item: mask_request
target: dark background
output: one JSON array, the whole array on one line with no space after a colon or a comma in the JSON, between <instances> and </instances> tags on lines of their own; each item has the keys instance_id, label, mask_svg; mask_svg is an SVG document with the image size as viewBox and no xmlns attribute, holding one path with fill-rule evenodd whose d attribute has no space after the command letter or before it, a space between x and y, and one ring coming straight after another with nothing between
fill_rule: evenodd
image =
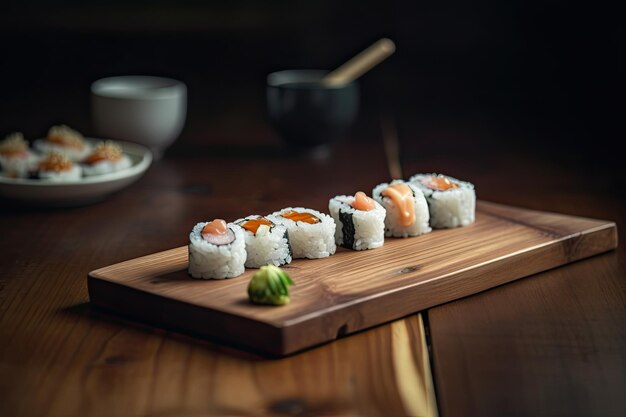
<instances>
[{"instance_id":1,"label":"dark background","mask_svg":"<svg viewBox=\"0 0 626 417\"><path fill-rule=\"evenodd\" d=\"M435 2L369 1L113 1L27 2L3 3L0 21L0 73L3 83L0 104L0 136L19 129L29 140L44 134L52 123L66 123L90 135L92 129L89 119L89 83L100 77L121 74L149 74L175 77L184 81L189 87L189 110L186 129L170 153L201 142L214 145L271 144L277 140L266 122L264 110L264 78L269 71L288 68L334 68L382 36L391 37L397 44L397 53L360 79L363 108L351 137L355 142L380 140L380 113L391 114L397 123L405 160L423 153L443 155L454 151L487 153L496 148L524 153L585 169L606 170L608 176L622 178L614 184L623 188L622 154L615 148L624 141L624 16L609 4L556 1L439 1Z\"/></svg>"}]
</instances>

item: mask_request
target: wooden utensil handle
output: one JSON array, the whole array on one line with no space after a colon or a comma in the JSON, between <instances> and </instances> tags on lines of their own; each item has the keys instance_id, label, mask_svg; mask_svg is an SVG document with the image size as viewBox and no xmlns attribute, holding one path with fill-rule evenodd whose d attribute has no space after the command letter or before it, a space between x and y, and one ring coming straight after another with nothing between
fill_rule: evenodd
<instances>
[{"instance_id":1,"label":"wooden utensil handle","mask_svg":"<svg viewBox=\"0 0 626 417\"><path fill-rule=\"evenodd\" d=\"M356 79L382 61L395 52L395 46L394 42L387 38L383 38L373 44L333 71L328 74L322 79L322 83L331 86L345 84Z\"/></svg>"}]
</instances>

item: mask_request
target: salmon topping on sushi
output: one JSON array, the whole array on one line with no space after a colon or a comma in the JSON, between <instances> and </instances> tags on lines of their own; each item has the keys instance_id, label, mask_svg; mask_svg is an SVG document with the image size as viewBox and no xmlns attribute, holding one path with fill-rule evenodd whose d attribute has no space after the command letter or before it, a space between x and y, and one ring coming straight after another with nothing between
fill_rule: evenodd
<instances>
[{"instance_id":1,"label":"salmon topping on sushi","mask_svg":"<svg viewBox=\"0 0 626 417\"><path fill-rule=\"evenodd\" d=\"M7 157L27 157L29 153L28 152L28 142L24 139L22 134L18 132L8 135L0 144L0 155Z\"/></svg>"},{"instance_id":2,"label":"salmon topping on sushi","mask_svg":"<svg viewBox=\"0 0 626 417\"><path fill-rule=\"evenodd\" d=\"M364 192L358 191L354 197L354 201L350 204L354 209L364 211L369 211L375 209L375 204L372 198L368 197Z\"/></svg>"},{"instance_id":3,"label":"salmon topping on sushi","mask_svg":"<svg viewBox=\"0 0 626 417\"><path fill-rule=\"evenodd\" d=\"M291 220L295 222L301 221L310 224L315 224L321 221L318 217L310 213L305 212L301 213L294 210L288 210L290 211L280 213L281 216L287 219Z\"/></svg>"},{"instance_id":4,"label":"salmon topping on sushi","mask_svg":"<svg viewBox=\"0 0 626 417\"><path fill-rule=\"evenodd\" d=\"M272 222L263 217L259 217L255 219L248 220L241 224L241 225L244 229L256 234L258 229L260 225L266 226L270 228L275 225Z\"/></svg>"},{"instance_id":5,"label":"salmon topping on sushi","mask_svg":"<svg viewBox=\"0 0 626 417\"><path fill-rule=\"evenodd\" d=\"M204 240L215 245L221 245L228 244L233 242L235 238L234 233L227 227L227 223L222 219L216 219L212 221L207 223L203 228L201 234Z\"/></svg>"},{"instance_id":6,"label":"salmon topping on sushi","mask_svg":"<svg viewBox=\"0 0 626 417\"><path fill-rule=\"evenodd\" d=\"M399 223L403 226L410 226L415 223L416 220L414 202L413 197L413 193L409 186L405 184L398 183L390 185L380 193L381 195L390 198L398 209L399 213Z\"/></svg>"},{"instance_id":7,"label":"salmon topping on sushi","mask_svg":"<svg viewBox=\"0 0 626 417\"><path fill-rule=\"evenodd\" d=\"M459 188L459 184L451 181L446 177L441 175L433 176L426 178L421 179L421 183L425 186L433 190L438 191L447 191L447 190Z\"/></svg>"},{"instance_id":8,"label":"salmon topping on sushi","mask_svg":"<svg viewBox=\"0 0 626 417\"><path fill-rule=\"evenodd\" d=\"M85 145L84 139L82 135L78 132L64 125L59 126L52 126L49 130L47 137L47 141L62 146L76 149L80 150L84 149Z\"/></svg>"},{"instance_id":9,"label":"salmon topping on sushi","mask_svg":"<svg viewBox=\"0 0 626 417\"><path fill-rule=\"evenodd\" d=\"M47 156L38 163L38 169L42 171L47 171L60 172L69 171L73 168L73 164L70 159L66 157L66 156L56 152L50 152Z\"/></svg>"},{"instance_id":10,"label":"salmon topping on sushi","mask_svg":"<svg viewBox=\"0 0 626 417\"><path fill-rule=\"evenodd\" d=\"M123 156L122 150L118 145L111 141L107 141L105 142L100 142L94 149L85 159L83 162L87 164L94 164L101 161L111 161L113 162L121 160Z\"/></svg>"}]
</instances>

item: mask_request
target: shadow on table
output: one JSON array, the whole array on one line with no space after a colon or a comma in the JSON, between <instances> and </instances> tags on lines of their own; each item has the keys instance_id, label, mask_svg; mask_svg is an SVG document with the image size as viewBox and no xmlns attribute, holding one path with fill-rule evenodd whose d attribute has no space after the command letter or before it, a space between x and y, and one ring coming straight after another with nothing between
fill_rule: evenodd
<instances>
[{"instance_id":1,"label":"shadow on table","mask_svg":"<svg viewBox=\"0 0 626 417\"><path fill-rule=\"evenodd\" d=\"M174 329L164 328L138 322L95 306L90 303L82 303L61 310L61 314L66 314L72 316L85 317L94 322L121 327L128 327L145 334L146 336L153 335L157 337L167 337L182 343L190 344L213 351L219 354L223 354L235 357L239 359L251 362L263 361L274 358L264 356L245 350L233 345L229 345L218 341L204 338L200 338L178 332ZM120 359L112 358L113 362Z\"/></svg>"},{"instance_id":2,"label":"shadow on table","mask_svg":"<svg viewBox=\"0 0 626 417\"><path fill-rule=\"evenodd\" d=\"M80 317L85 317L97 323L121 327L128 327L140 332L147 336L152 335L159 337L167 337L182 343L190 344L220 354L226 355L249 362L261 362L291 358L312 351L325 345L331 344L347 337L353 337L359 334L388 325L388 321L368 328L355 331L347 332L344 325L339 331L336 339L282 356L253 352L247 347L241 346L225 341L206 337L168 327L164 327L157 323L150 323L134 320L125 316L115 313L87 302L75 305L61 310L62 314ZM398 319L403 319L415 314L411 314ZM118 360L113 357L113 361Z\"/></svg>"}]
</instances>

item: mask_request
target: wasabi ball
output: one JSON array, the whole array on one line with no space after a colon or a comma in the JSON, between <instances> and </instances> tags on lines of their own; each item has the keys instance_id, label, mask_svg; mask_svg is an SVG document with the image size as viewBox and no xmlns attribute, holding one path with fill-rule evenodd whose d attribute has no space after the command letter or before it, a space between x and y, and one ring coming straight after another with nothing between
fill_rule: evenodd
<instances>
[{"instance_id":1,"label":"wasabi ball","mask_svg":"<svg viewBox=\"0 0 626 417\"><path fill-rule=\"evenodd\" d=\"M260 267L260 270L253 275L248 286L248 294L251 302L259 304L282 305L289 302L289 286L294 284L289 275L278 267L270 265Z\"/></svg>"}]
</instances>

